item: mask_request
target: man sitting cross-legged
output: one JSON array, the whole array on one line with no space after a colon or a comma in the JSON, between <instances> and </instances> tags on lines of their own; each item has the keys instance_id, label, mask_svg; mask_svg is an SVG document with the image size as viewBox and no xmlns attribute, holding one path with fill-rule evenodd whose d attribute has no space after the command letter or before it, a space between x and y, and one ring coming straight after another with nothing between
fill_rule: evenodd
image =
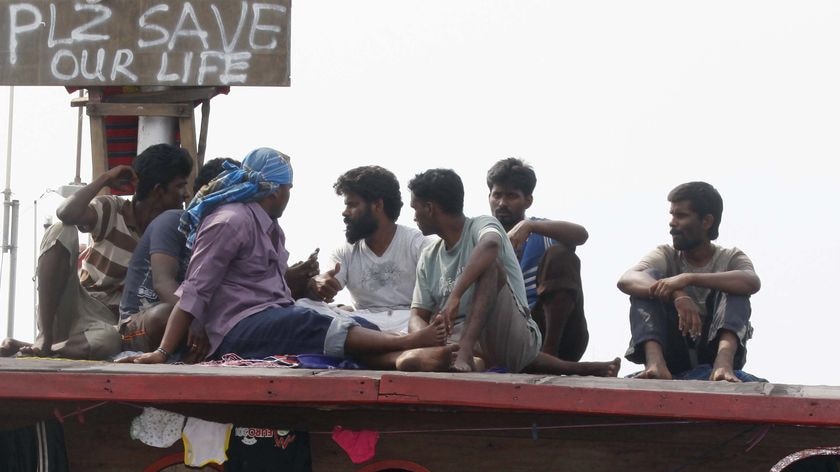
<instances>
[{"instance_id":1,"label":"man sitting cross-legged","mask_svg":"<svg viewBox=\"0 0 840 472\"><path fill-rule=\"evenodd\" d=\"M409 331L426 329L430 321L442 315L448 333L459 346L454 368L459 371L475 371L474 356L478 356L490 367L502 367L511 372L616 376L620 365L620 358L609 362L580 362L566 361L541 352L541 335L528 310L523 279L513 248L503 228L495 218L487 216L468 218L463 215L464 188L460 178L451 169L433 169L417 175L409 184L416 223L424 235L437 234L441 239L424 250L419 261Z\"/></svg>"},{"instance_id":2,"label":"man sitting cross-legged","mask_svg":"<svg viewBox=\"0 0 840 472\"><path fill-rule=\"evenodd\" d=\"M674 244L659 246L623 275L618 282L618 288L630 296L631 341L625 357L635 363L644 363L645 369L636 377L664 379L723 380L732 382L761 380L740 370L746 362L746 342L753 334L749 321L751 310L749 297L760 289L760 281L749 258L738 248L723 248L711 243L718 235L723 206L722 198L715 188L704 182L690 182L676 187L669 194L671 220L669 225Z\"/></svg>"},{"instance_id":3,"label":"man sitting cross-legged","mask_svg":"<svg viewBox=\"0 0 840 472\"><path fill-rule=\"evenodd\" d=\"M396 224L402 205L399 183L393 173L379 166L363 166L348 171L340 176L334 185L336 193L343 196L345 207L342 214L346 227L345 234L347 243L338 248L331 256L330 270L310 280L310 298L332 302L334 296L345 287L349 290L354 306L354 315L375 323L383 332L408 333L409 310L415 283L416 266L422 248L431 241L415 228Z\"/></svg>"},{"instance_id":4,"label":"man sitting cross-legged","mask_svg":"<svg viewBox=\"0 0 840 472\"><path fill-rule=\"evenodd\" d=\"M56 212L60 222L49 228L42 241L37 267L38 285L38 336L32 345L7 338L0 347L0 355L13 355L19 351L25 355L48 356L53 354L74 359L106 359L120 351L121 341L116 329L117 311L127 267L138 240L152 220L167 209L182 208L185 196L187 180L192 169L192 160L187 151L167 144L159 144L148 148L135 158L133 167L119 166L109 170L62 203ZM115 196L96 196L105 187L120 188L132 182L137 186L131 201ZM78 230L90 233L93 242L85 254L80 272L76 270L79 253Z\"/></svg>"},{"instance_id":5,"label":"man sitting cross-legged","mask_svg":"<svg viewBox=\"0 0 840 472\"><path fill-rule=\"evenodd\" d=\"M180 219L183 213L183 209L173 209L164 212L152 221L141 238L130 260L121 301L119 330L122 338L122 351L150 352L159 345L170 313L178 299L174 293L184 278L191 251L186 248L186 237L179 229ZM209 347L203 325L194 321L191 325L187 345L190 349L182 360L187 363L203 360ZM193 195L222 172L224 162L237 167L239 162L229 158L217 158L206 162L198 172L193 188Z\"/></svg>"},{"instance_id":6,"label":"man sitting cross-legged","mask_svg":"<svg viewBox=\"0 0 840 472\"><path fill-rule=\"evenodd\" d=\"M190 322L194 317L204 323L210 344L210 358L217 359L227 352L248 358L263 358L270 355L314 353L337 357L351 356L372 368L398 368L405 358L423 370L446 370L450 367L456 347L442 345L445 335L442 318L438 317L425 329L403 336L380 333L375 326L364 320L345 316L329 317L295 305L286 279L288 253L285 247L285 235L276 220L282 215L289 200L292 183L292 169L288 157L274 150L260 147L243 159L243 169L222 175L213 183L215 191L193 201L181 220L188 234L187 242L193 251L185 279L176 293L180 298L170 316L160 347L133 360L140 363L163 363L186 337Z\"/></svg>"}]
</instances>

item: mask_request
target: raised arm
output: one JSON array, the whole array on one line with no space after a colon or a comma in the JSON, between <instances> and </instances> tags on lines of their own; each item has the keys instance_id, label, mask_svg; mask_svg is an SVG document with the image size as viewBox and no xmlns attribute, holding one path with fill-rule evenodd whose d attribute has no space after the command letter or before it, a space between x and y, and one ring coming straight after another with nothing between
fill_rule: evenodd
<instances>
[{"instance_id":1,"label":"raised arm","mask_svg":"<svg viewBox=\"0 0 840 472\"><path fill-rule=\"evenodd\" d=\"M588 238L588 233L583 226L569 222L557 220L541 220L523 219L512 228L508 233L514 248L520 248L532 233L551 238L563 244L571 249L577 246L584 244Z\"/></svg>"},{"instance_id":2,"label":"raised arm","mask_svg":"<svg viewBox=\"0 0 840 472\"><path fill-rule=\"evenodd\" d=\"M96 212L90 206L91 202L104 187L122 188L130 183L136 184L137 177L133 169L129 166L122 165L111 169L63 201L56 211L56 215L64 224L86 227L91 227L95 225L97 220Z\"/></svg>"}]
</instances>

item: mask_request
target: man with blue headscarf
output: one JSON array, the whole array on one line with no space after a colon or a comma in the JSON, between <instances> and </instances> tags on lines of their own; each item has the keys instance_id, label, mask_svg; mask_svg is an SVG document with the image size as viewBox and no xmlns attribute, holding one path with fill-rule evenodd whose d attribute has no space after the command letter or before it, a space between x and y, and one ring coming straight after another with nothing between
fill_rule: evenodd
<instances>
[{"instance_id":1,"label":"man with blue headscarf","mask_svg":"<svg viewBox=\"0 0 840 472\"><path fill-rule=\"evenodd\" d=\"M182 228L193 251L185 279L176 293L180 298L170 316L160 347L135 359L139 363L164 363L186 336L189 324L194 317L204 323L210 344L211 359L217 359L229 352L245 358L261 358L278 354L322 354L335 357L351 356L373 368L400 368L406 370L447 370L451 365L455 346L444 346L445 330L440 316L424 330L405 336L395 336L382 333L368 321L347 316L329 317L296 305L285 277L289 253L285 248L285 234L276 221L283 213L289 201L293 178L289 157L273 149L259 148L246 155L241 168L229 168L198 194L182 217Z\"/></svg>"}]
</instances>

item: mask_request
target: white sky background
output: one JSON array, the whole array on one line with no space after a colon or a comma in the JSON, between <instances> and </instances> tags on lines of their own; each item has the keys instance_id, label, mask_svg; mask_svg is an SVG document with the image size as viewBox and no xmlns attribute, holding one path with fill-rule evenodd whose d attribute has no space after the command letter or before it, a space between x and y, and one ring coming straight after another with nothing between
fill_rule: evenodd
<instances>
[{"instance_id":1,"label":"white sky background","mask_svg":"<svg viewBox=\"0 0 840 472\"><path fill-rule=\"evenodd\" d=\"M563 2L557 1L319 1L295 1L292 11L292 86L288 88L238 88L213 100L207 157L242 157L254 147L270 146L291 154L296 174L292 200L282 220L293 262L304 258L316 247L322 247L322 270L328 253L343 240L342 202L331 189L338 174L357 165L380 164L394 171L404 185L402 224L413 225L406 184L416 173L432 167L451 167L465 180L467 215L487 214L485 172L497 159L517 155L535 166L539 179L530 215L578 222L588 229L591 239L579 249L591 338L584 360L606 360L623 354L629 338L628 299L614 287L620 274L658 244L669 242L667 192L678 183L704 179L717 187L725 200L719 244L742 248L753 260L764 287L753 299L754 338L749 344L748 371L780 383L840 385L840 373L835 364L837 336L836 269L840 264L838 222L830 208L840 200L836 159L840 151L840 4L829 2L712 1L708 2L638 1ZM46 190L70 181L74 174L76 110L69 107L71 96L61 87L16 87L11 188L22 204L15 335L32 340L33 201ZM0 151L5 159L8 88L0 89ZM0 332L5 333L8 259L6 255L0 307ZM39 222L57 206L60 198L51 193L41 200ZM84 134L83 178L90 181L87 122ZM624 359L621 376L639 369Z\"/></svg>"}]
</instances>

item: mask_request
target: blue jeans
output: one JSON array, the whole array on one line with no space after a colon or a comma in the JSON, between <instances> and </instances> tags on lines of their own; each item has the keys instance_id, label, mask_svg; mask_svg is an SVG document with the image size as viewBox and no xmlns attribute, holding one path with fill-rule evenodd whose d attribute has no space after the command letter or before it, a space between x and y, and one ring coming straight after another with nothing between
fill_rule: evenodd
<instances>
[{"instance_id":1,"label":"blue jeans","mask_svg":"<svg viewBox=\"0 0 840 472\"><path fill-rule=\"evenodd\" d=\"M323 315L309 309L293 306L270 308L250 316L237 323L227 334L220 345L210 358L219 360L225 353L235 353L245 359L260 359L274 355L316 354L344 358L343 347L349 328L357 326L378 330L376 326L364 319L351 317L335 318Z\"/></svg>"}]
</instances>

